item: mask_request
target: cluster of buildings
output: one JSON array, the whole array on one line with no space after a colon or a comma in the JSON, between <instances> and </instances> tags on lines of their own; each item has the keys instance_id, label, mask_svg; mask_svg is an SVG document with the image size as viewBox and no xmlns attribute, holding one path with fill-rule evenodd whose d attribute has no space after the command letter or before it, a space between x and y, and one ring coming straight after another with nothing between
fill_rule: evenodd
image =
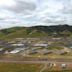
<instances>
[{"instance_id":1,"label":"cluster of buildings","mask_svg":"<svg viewBox=\"0 0 72 72\"><path fill-rule=\"evenodd\" d=\"M27 54L31 55L29 54L36 54L36 53L44 55L53 53L56 54L61 54L59 55L65 54L71 52L72 44L71 40L62 38L25 38L27 39L23 38L17 38L15 39L10 41L6 41L0 40L0 54L15 54L20 53ZM52 49L54 50L47 49L51 46L53 45L53 46L57 45L55 46L63 47L63 49L61 50L56 50ZM57 42L61 43L62 44L57 44ZM63 43L64 45L65 46L62 45ZM68 46L67 44L68 42Z\"/></svg>"}]
</instances>

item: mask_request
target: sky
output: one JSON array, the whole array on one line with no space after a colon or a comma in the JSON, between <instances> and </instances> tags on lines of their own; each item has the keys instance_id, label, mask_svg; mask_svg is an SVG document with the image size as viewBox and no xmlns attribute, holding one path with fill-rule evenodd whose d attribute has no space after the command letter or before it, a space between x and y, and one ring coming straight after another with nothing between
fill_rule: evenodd
<instances>
[{"instance_id":1,"label":"sky","mask_svg":"<svg viewBox=\"0 0 72 72\"><path fill-rule=\"evenodd\" d=\"M72 25L72 0L0 0L0 27L3 28L7 28L15 26L26 26L26 27L38 25L47 25L45 26L53 25L57 25L62 24L60 25L67 24Z\"/></svg>"}]
</instances>

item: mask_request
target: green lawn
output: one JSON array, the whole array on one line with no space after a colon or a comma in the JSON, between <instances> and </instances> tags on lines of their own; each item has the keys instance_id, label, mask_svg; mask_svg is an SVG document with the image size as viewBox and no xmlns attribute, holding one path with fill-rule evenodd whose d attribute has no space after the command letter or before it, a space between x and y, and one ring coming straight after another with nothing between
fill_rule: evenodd
<instances>
[{"instance_id":1,"label":"green lawn","mask_svg":"<svg viewBox=\"0 0 72 72\"><path fill-rule=\"evenodd\" d=\"M56 46L51 46L46 49L51 50L62 50L63 48L64 47Z\"/></svg>"},{"instance_id":2,"label":"green lawn","mask_svg":"<svg viewBox=\"0 0 72 72\"><path fill-rule=\"evenodd\" d=\"M39 64L25 64L17 63L19 64L15 63L0 63L0 72L39 72L41 65Z\"/></svg>"},{"instance_id":3,"label":"green lawn","mask_svg":"<svg viewBox=\"0 0 72 72\"><path fill-rule=\"evenodd\" d=\"M0 63L0 72L40 72L43 67L44 69L44 65L42 64L29 64L15 63ZM72 70L58 70L57 68L55 69L49 69L48 67L43 71L41 72L72 72Z\"/></svg>"}]
</instances>

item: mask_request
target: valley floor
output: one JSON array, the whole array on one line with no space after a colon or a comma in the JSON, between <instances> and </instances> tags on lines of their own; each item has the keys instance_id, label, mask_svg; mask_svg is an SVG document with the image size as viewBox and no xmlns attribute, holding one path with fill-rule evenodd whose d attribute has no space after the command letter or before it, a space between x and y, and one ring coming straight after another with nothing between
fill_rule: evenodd
<instances>
[{"instance_id":1,"label":"valley floor","mask_svg":"<svg viewBox=\"0 0 72 72\"><path fill-rule=\"evenodd\" d=\"M24 63L20 63L16 62L15 63L9 62L0 62L0 72L72 72L72 63L70 64L66 64L68 65L64 68L61 67L61 64L63 63L56 63L56 65L52 66L50 66L50 64L48 62L43 64L39 63L41 64L32 63L28 64Z\"/></svg>"},{"instance_id":2,"label":"valley floor","mask_svg":"<svg viewBox=\"0 0 72 72\"><path fill-rule=\"evenodd\" d=\"M37 58L33 57L35 58L31 57L33 58L29 57L22 57L18 56L20 57L16 56L18 57L15 56L15 58L11 57L1 57L0 60L0 72L72 72L72 59L62 59L58 58L60 59L56 59L42 58Z\"/></svg>"}]
</instances>

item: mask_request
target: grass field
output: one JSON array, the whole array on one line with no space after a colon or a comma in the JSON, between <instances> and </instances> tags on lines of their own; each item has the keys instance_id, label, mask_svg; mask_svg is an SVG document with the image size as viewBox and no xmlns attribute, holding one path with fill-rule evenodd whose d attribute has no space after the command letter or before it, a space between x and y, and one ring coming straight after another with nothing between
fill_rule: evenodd
<instances>
[{"instance_id":1,"label":"grass field","mask_svg":"<svg viewBox=\"0 0 72 72\"><path fill-rule=\"evenodd\" d=\"M44 66L43 64L28 64L16 63L0 63L0 72L40 72L41 70ZM72 72L72 70L62 70L60 71L61 70L57 71L59 70L56 71L55 69L51 68L53 69L50 69L47 68L43 71L42 72L67 72Z\"/></svg>"},{"instance_id":2,"label":"grass field","mask_svg":"<svg viewBox=\"0 0 72 72\"><path fill-rule=\"evenodd\" d=\"M11 63L0 63L0 72L39 72L41 65L39 64L23 64Z\"/></svg>"}]
</instances>

